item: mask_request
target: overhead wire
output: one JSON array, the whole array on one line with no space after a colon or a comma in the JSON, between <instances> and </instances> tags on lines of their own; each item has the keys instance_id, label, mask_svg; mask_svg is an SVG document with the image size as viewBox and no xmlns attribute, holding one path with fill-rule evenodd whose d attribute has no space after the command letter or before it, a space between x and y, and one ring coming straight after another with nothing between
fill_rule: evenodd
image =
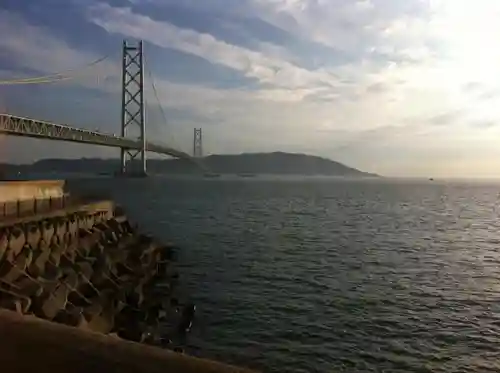
<instances>
[{"instance_id":1,"label":"overhead wire","mask_svg":"<svg viewBox=\"0 0 500 373\"><path fill-rule=\"evenodd\" d=\"M65 71L37 77L24 78L7 80L0 80L0 85L8 85L31 84L37 84L50 83L73 79L78 73L87 69L105 60L110 56L106 55L99 58L83 66L78 68Z\"/></svg>"},{"instance_id":2,"label":"overhead wire","mask_svg":"<svg viewBox=\"0 0 500 373\"><path fill-rule=\"evenodd\" d=\"M168 121L164 110L160 100L159 97L156 87L155 82L150 70L148 69L147 68L147 72L149 76L153 90L154 95L155 97L161 113L165 124L168 125ZM170 138L171 136L172 145L175 145L175 140L172 134L172 131L170 131Z\"/></svg>"}]
</instances>

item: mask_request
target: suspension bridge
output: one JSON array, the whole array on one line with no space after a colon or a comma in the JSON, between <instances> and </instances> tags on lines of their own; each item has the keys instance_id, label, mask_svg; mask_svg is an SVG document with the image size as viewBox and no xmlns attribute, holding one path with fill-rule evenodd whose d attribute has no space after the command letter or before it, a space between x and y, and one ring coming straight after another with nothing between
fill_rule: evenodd
<instances>
[{"instance_id":1,"label":"suspension bridge","mask_svg":"<svg viewBox=\"0 0 500 373\"><path fill-rule=\"evenodd\" d=\"M121 135L110 134L50 122L7 114L0 114L0 134L25 137L98 145L120 149L121 166L118 172L123 175L147 176L147 152L162 154L177 158L191 160L204 169L199 159L200 155L199 150L193 156L169 146L148 141L146 134L143 45L142 40L132 44L124 40L122 54L122 76ZM71 79L71 75L67 73L56 73L42 77L21 79L6 81L0 81L0 85L38 84ZM167 122L153 82L153 89L165 122ZM140 169L134 169L131 165L135 159L140 161ZM140 135L134 137L129 134L132 126ZM87 65L87 67L101 63L105 58L101 58ZM199 140L194 141L201 141L201 130L199 131Z\"/></svg>"}]
</instances>

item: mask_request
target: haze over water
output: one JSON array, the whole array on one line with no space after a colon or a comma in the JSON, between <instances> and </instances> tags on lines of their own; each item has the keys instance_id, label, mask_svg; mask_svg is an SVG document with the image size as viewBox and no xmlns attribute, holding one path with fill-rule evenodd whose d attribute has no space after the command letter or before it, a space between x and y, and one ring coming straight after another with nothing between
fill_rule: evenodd
<instances>
[{"instance_id":1,"label":"haze over water","mask_svg":"<svg viewBox=\"0 0 500 373\"><path fill-rule=\"evenodd\" d=\"M197 305L198 313L189 343L189 353L275 372L380 372L483 372L500 370L500 271L499 267L500 227L498 200L500 184L462 183L376 181L320 179L292 180L226 180L149 178L145 180L121 180L105 179L79 180L77 187L88 191L107 190L125 207L132 220L138 222L143 230L180 246L181 281Z\"/></svg>"}]
</instances>

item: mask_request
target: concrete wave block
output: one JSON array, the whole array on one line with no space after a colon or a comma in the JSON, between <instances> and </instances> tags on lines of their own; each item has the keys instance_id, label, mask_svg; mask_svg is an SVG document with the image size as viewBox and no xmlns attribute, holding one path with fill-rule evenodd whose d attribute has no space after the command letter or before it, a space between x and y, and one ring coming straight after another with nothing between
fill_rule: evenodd
<instances>
[{"instance_id":1,"label":"concrete wave block","mask_svg":"<svg viewBox=\"0 0 500 373\"><path fill-rule=\"evenodd\" d=\"M85 318L87 321L91 318L96 315L98 315L103 311L103 307L102 306L98 300L92 299L92 304L89 306L84 308L83 310L83 314Z\"/></svg>"},{"instance_id":2,"label":"concrete wave block","mask_svg":"<svg viewBox=\"0 0 500 373\"><path fill-rule=\"evenodd\" d=\"M79 242L78 237L72 236L72 237L65 252L76 252L77 248L78 248Z\"/></svg>"},{"instance_id":3,"label":"concrete wave block","mask_svg":"<svg viewBox=\"0 0 500 373\"><path fill-rule=\"evenodd\" d=\"M34 277L43 276L45 270L46 264L50 257L51 253L50 247L45 249L33 251L33 259L30 265L27 270L30 275Z\"/></svg>"},{"instance_id":4,"label":"concrete wave block","mask_svg":"<svg viewBox=\"0 0 500 373\"><path fill-rule=\"evenodd\" d=\"M122 288L118 289L106 289L102 291L99 295L102 304L108 307L114 308L115 314L119 312L117 308L118 304L121 303L126 304L127 299L126 296L126 292Z\"/></svg>"},{"instance_id":5,"label":"concrete wave block","mask_svg":"<svg viewBox=\"0 0 500 373\"><path fill-rule=\"evenodd\" d=\"M22 229L17 226L12 229L9 236L9 244L7 252L7 259L13 263L15 257L20 253L26 243L26 236Z\"/></svg>"},{"instance_id":6,"label":"concrete wave block","mask_svg":"<svg viewBox=\"0 0 500 373\"><path fill-rule=\"evenodd\" d=\"M76 265L77 271L78 273L82 278L85 282L89 282L91 278L93 273L93 269L91 264L87 262L77 262Z\"/></svg>"},{"instance_id":7,"label":"concrete wave block","mask_svg":"<svg viewBox=\"0 0 500 373\"><path fill-rule=\"evenodd\" d=\"M57 279L53 280L42 277L37 277L36 280L42 287L42 294L37 297L37 300L44 301L60 286L60 281Z\"/></svg>"},{"instance_id":8,"label":"concrete wave block","mask_svg":"<svg viewBox=\"0 0 500 373\"><path fill-rule=\"evenodd\" d=\"M42 238L42 233L38 224L29 224L26 228L26 240L29 246L34 249L38 247L38 244Z\"/></svg>"},{"instance_id":9,"label":"concrete wave block","mask_svg":"<svg viewBox=\"0 0 500 373\"><path fill-rule=\"evenodd\" d=\"M79 285L79 276L75 270L71 268L66 268L63 270L64 276L61 280L61 282L65 283L71 292L72 291L76 291Z\"/></svg>"},{"instance_id":10,"label":"concrete wave block","mask_svg":"<svg viewBox=\"0 0 500 373\"><path fill-rule=\"evenodd\" d=\"M42 283L31 277L24 276L19 279L13 284L17 292L22 295L30 298L35 297L40 297L43 293L43 287Z\"/></svg>"},{"instance_id":11,"label":"concrete wave block","mask_svg":"<svg viewBox=\"0 0 500 373\"><path fill-rule=\"evenodd\" d=\"M54 292L46 299L41 308L44 318L51 320L63 309L64 309L67 303L67 298L69 290L65 284L60 284Z\"/></svg>"},{"instance_id":12,"label":"concrete wave block","mask_svg":"<svg viewBox=\"0 0 500 373\"><path fill-rule=\"evenodd\" d=\"M65 238L64 237L68 230L66 220L62 219L61 219L57 221L56 226L56 230L55 234L59 237L59 241L61 241Z\"/></svg>"},{"instance_id":13,"label":"concrete wave block","mask_svg":"<svg viewBox=\"0 0 500 373\"><path fill-rule=\"evenodd\" d=\"M120 235L117 235L117 233L111 229L110 229L107 234L106 237L108 241L112 244L116 244L119 240Z\"/></svg>"},{"instance_id":14,"label":"concrete wave block","mask_svg":"<svg viewBox=\"0 0 500 373\"><path fill-rule=\"evenodd\" d=\"M139 243L139 239L137 236L133 235L129 235L125 236L121 236L118 242L115 246L117 250L128 253L134 247L138 245Z\"/></svg>"},{"instance_id":15,"label":"concrete wave block","mask_svg":"<svg viewBox=\"0 0 500 373\"><path fill-rule=\"evenodd\" d=\"M52 237L55 233L55 229L54 224L52 220L43 220L41 224L41 228L43 239L46 242L51 242Z\"/></svg>"},{"instance_id":16,"label":"concrete wave block","mask_svg":"<svg viewBox=\"0 0 500 373\"><path fill-rule=\"evenodd\" d=\"M115 218L110 218L112 219L107 220L106 223L110 228L118 234L124 233L121 225Z\"/></svg>"},{"instance_id":17,"label":"concrete wave block","mask_svg":"<svg viewBox=\"0 0 500 373\"><path fill-rule=\"evenodd\" d=\"M61 242L61 241L58 235L54 234L51 239L49 245L52 246L58 246Z\"/></svg>"},{"instance_id":18,"label":"concrete wave block","mask_svg":"<svg viewBox=\"0 0 500 373\"><path fill-rule=\"evenodd\" d=\"M65 238L65 252L69 250L74 250L74 247L76 247L78 241L76 240L75 236L71 234L68 232L66 237Z\"/></svg>"},{"instance_id":19,"label":"concrete wave block","mask_svg":"<svg viewBox=\"0 0 500 373\"><path fill-rule=\"evenodd\" d=\"M108 287L112 287L116 288L118 284L115 284L111 278L110 267L111 269L111 264L108 257L104 255L97 259L97 260L93 266L93 273L91 278L91 282L99 289Z\"/></svg>"},{"instance_id":20,"label":"concrete wave block","mask_svg":"<svg viewBox=\"0 0 500 373\"><path fill-rule=\"evenodd\" d=\"M90 229L82 228L84 227L79 227L78 234L79 239L82 239L92 234L92 231Z\"/></svg>"},{"instance_id":21,"label":"concrete wave block","mask_svg":"<svg viewBox=\"0 0 500 373\"><path fill-rule=\"evenodd\" d=\"M118 277L120 277L128 275L135 277L136 273L136 271L125 263L123 263L119 262L115 264L116 273Z\"/></svg>"},{"instance_id":22,"label":"concrete wave block","mask_svg":"<svg viewBox=\"0 0 500 373\"><path fill-rule=\"evenodd\" d=\"M127 304L132 305L130 306L139 308L143 302L144 301L144 297L143 293L142 284L138 284L128 295L127 300Z\"/></svg>"},{"instance_id":23,"label":"concrete wave block","mask_svg":"<svg viewBox=\"0 0 500 373\"><path fill-rule=\"evenodd\" d=\"M90 300L83 295L79 290L81 286L81 279L77 272L72 269L68 269L65 276L62 280L63 283L65 283L70 291L68 297L69 302L74 305L80 307L86 307L92 304Z\"/></svg>"},{"instance_id":24,"label":"concrete wave block","mask_svg":"<svg viewBox=\"0 0 500 373\"><path fill-rule=\"evenodd\" d=\"M92 229L101 231L102 233L106 232L109 228L105 223L101 222L96 222L92 228Z\"/></svg>"},{"instance_id":25,"label":"concrete wave block","mask_svg":"<svg viewBox=\"0 0 500 373\"><path fill-rule=\"evenodd\" d=\"M68 221L68 231L72 236L76 236L78 232L78 223L75 217L73 216L72 215Z\"/></svg>"},{"instance_id":26,"label":"concrete wave block","mask_svg":"<svg viewBox=\"0 0 500 373\"><path fill-rule=\"evenodd\" d=\"M124 232L128 233L126 234L131 234L135 233L134 227L133 227L127 219L120 224L123 231Z\"/></svg>"},{"instance_id":27,"label":"concrete wave block","mask_svg":"<svg viewBox=\"0 0 500 373\"><path fill-rule=\"evenodd\" d=\"M97 230L98 231L88 231L80 232L83 234L83 238L81 235L78 244L78 250L82 256L88 256L94 245L102 239L102 232Z\"/></svg>"},{"instance_id":28,"label":"concrete wave block","mask_svg":"<svg viewBox=\"0 0 500 373\"><path fill-rule=\"evenodd\" d=\"M9 232L6 230L2 230L4 231L0 231L0 264L2 260L8 249L9 243Z\"/></svg>"},{"instance_id":29,"label":"concrete wave block","mask_svg":"<svg viewBox=\"0 0 500 373\"><path fill-rule=\"evenodd\" d=\"M50 250L50 241L46 241L43 237L43 234L42 237L40 241L38 243L38 247L37 245L36 249L41 251L46 250Z\"/></svg>"},{"instance_id":30,"label":"concrete wave block","mask_svg":"<svg viewBox=\"0 0 500 373\"><path fill-rule=\"evenodd\" d=\"M63 235L61 243L64 248L65 248L71 243L72 237L70 233L68 232L67 232Z\"/></svg>"},{"instance_id":31,"label":"concrete wave block","mask_svg":"<svg viewBox=\"0 0 500 373\"><path fill-rule=\"evenodd\" d=\"M25 246L20 253L12 262L8 261L3 262L0 268L0 274L2 281L7 283L12 284L19 278L25 274L27 268L31 263L33 254L31 250L28 246Z\"/></svg>"},{"instance_id":32,"label":"concrete wave block","mask_svg":"<svg viewBox=\"0 0 500 373\"><path fill-rule=\"evenodd\" d=\"M61 255L60 260L60 266L65 267L71 267L74 265L76 258L76 251L74 250L67 250Z\"/></svg>"},{"instance_id":33,"label":"concrete wave block","mask_svg":"<svg viewBox=\"0 0 500 373\"><path fill-rule=\"evenodd\" d=\"M31 306L31 299L27 297L17 293L1 289L0 290L0 308L5 308L16 312L20 314L26 314Z\"/></svg>"},{"instance_id":34,"label":"concrete wave block","mask_svg":"<svg viewBox=\"0 0 500 373\"><path fill-rule=\"evenodd\" d=\"M68 295L68 300L72 305L80 307L87 307L91 305L92 301L87 297L83 294L81 290L77 290L79 291L71 291Z\"/></svg>"},{"instance_id":35,"label":"concrete wave block","mask_svg":"<svg viewBox=\"0 0 500 373\"><path fill-rule=\"evenodd\" d=\"M79 231L81 229L86 229L84 217L81 213L77 213L76 215L75 213L75 220Z\"/></svg>"},{"instance_id":36,"label":"concrete wave block","mask_svg":"<svg viewBox=\"0 0 500 373\"><path fill-rule=\"evenodd\" d=\"M88 255L95 258L98 258L104 255L105 248L103 244L100 242L96 242L92 247Z\"/></svg>"},{"instance_id":37,"label":"concrete wave block","mask_svg":"<svg viewBox=\"0 0 500 373\"><path fill-rule=\"evenodd\" d=\"M57 245L51 245L50 248L50 253L49 258L50 260L55 266L59 266L61 258L62 255L65 250L64 244L61 244Z\"/></svg>"},{"instance_id":38,"label":"concrete wave block","mask_svg":"<svg viewBox=\"0 0 500 373\"><path fill-rule=\"evenodd\" d=\"M106 215L102 212L97 212L97 213L93 215L95 223L101 223L106 221L107 220Z\"/></svg>"},{"instance_id":39,"label":"concrete wave block","mask_svg":"<svg viewBox=\"0 0 500 373\"><path fill-rule=\"evenodd\" d=\"M87 321L87 327L92 331L101 333L106 334L110 333L113 329L114 325L114 315L112 311L105 309L101 312L102 313L89 315Z\"/></svg>"},{"instance_id":40,"label":"concrete wave block","mask_svg":"<svg viewBox=\"0 0 500 373\"><path fill-rule=\"evenodd\" d=\"M106 252L110 262L114 265L117 263L122 263L126 261L128 256L127 250L119 244L116 248L111 248Z\"/></svg>"},{"instance_id":41,"label":"concrete wave block","mask_svg":"<svg viewBox=\"0 0 500 373\"><path fill-rule=\"evenodd\" d=\"M79 327L83 318L81 311L78 311L76 307L74 307L69 310L65 309L60 310L57 315L56 315L52 321L62 324L74 327Z\"/></svg>"},{"instance_id":42,"label":"concrete wave block","mask_svg":"<svg viewBox=\"0 0 500 373\"><path fill-rule=\"evenodd\" d=\"M94 225L95 224L95 220L93 216L89 215L85 217L86 225L87 229L91 229Z\"/></svg>"},{"instance_id":43,"label":"concrete wave block","mask_svg":"<svg viewBox=\"0 0 500 373\"><path fill-rule=\"evenodd\" d=\"M43 275L39 276L47 281L55 281L59 279L63 274L62 269L58 266L57 266L49 260L48 260L45 265L45 269Z\"/></svg>"},{"instance_id":44,"label":"concrete wave block","mask_svg":"<svg viewBox=\"0 0 500 373\"><path fill-rule=\"evenodd\" d=\"M93 226L93 221L90 220L88 215L86 215L82 217L82 228L90 230Z\"/></svg>"}]
</instances>

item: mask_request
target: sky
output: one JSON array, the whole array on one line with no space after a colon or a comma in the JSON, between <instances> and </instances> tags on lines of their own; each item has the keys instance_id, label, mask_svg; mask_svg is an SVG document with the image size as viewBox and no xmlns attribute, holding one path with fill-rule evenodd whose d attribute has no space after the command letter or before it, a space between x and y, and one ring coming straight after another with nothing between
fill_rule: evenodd
<instances>
[{"instance_id":1,"label":"sky","mask_svg":"<svg viewBox=\"0 0 500 373\"><path fill-rule=\"evenodd\" d=\"M205 154L274 151L298 152L326 157L363 170L390 176L475 177L500 177L500 34L500 3L496 0L82 0L3 0L0 4L0 81L23 77L34 77L67 70L75 71L73 79L51 84L29 85L0 85L0 109L15 114L113 133L120 132L121 47L123 39L144 41L147 131L150 140L170 145L185 151L191 151L193 128L202 128ZM59 142L0 137L0 161L24 163L44 158L116 157L118 150ZM83 67L102 56L107 58L93 67ZM159 108L161 104L166 116L166 124ZM154 97L153 84L161 103Z\"/></svg>"}]
</instances>

